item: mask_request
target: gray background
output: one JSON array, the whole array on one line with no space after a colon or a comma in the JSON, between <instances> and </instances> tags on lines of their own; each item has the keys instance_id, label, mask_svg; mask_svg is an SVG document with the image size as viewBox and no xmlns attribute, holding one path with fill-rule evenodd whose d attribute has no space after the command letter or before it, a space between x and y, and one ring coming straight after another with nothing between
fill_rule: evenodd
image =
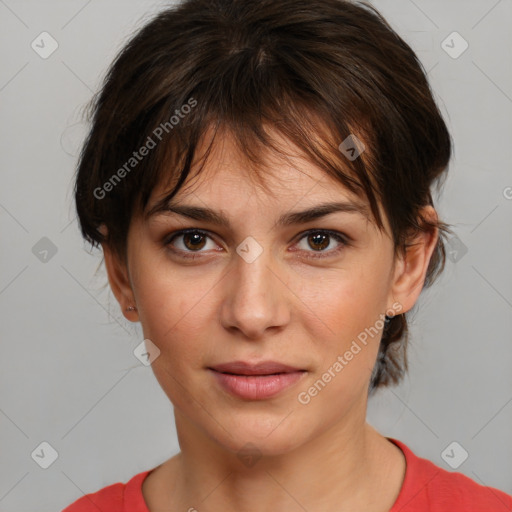
<instances>
[{"instance_id":1,"label":"gray background","mask_svg":"<svg viewBox=\"0 0 512 512\"><path fill-rule=\"evenodd\" d=\"M152 1L44 1L0 0L0 94L1 116L0 157L2 177L0 192L1 259L0 278L1 352L0 373L0 512L57 511L81 496L155 466L178 451L171 406L152 373L131 352L142 340L141 329L124 320L106 282L103 266L95 276L101 255L85 246L79 234L72 202L72 181L78 148L85 132L80 110L98 87L106 68L133 30L164 3ZM477 481L512 493L512 267L512 188L512 114L511 0L451 1L378 0L375 4L421 57L456 144L444 195L437 206L443 219L452 224L458 236L444 274L435 286L422 294L413 322L410 349L410 374L399 387L382 391L370 402L368 420L384 434L404 441L416 453L451 471L441 454L455 440L470 454L457 470ZM60 46L45 60L30 45L42 31L48 31ZM470 44L457 59L447 54L440 44L455 30ZM46 470L38 464L51 453L41 443L48 442L59 456ZM456 447L450 460L460 461L461 448ZM460 41L447 39L454 51L461 49Z\"/></svg>"}]
</instances>

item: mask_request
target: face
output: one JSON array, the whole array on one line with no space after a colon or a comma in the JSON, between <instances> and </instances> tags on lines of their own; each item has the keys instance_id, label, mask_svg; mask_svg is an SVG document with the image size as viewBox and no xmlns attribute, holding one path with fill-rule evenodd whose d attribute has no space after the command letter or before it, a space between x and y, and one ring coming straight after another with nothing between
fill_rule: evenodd
<instances>
[{"instance_id":1,"label":"face","mask_svg":"<svg viewBox=\"0 0 512 512\"><path fill-rule=\"evenodd\" d=\"M215 145L203 172L179 192L173 201L173 206L207 208L225 217L225 223L193 219L170 210L133 219L128 236L128 267L118 269L109 252L105 257L111 285L121 305L137 304L138 312L126 317L141 322L144 334L161 352L152 365L156 378L175 407L178 431L186 425L234 453L249 442L268 455L288 452L337 425L344 430L358 429L365 420L367 391L382 332L384 316L400 313L411 307L420 290L414 291L414 275L406 280L402 261L395 261L388 223L381 233L363 210L367 204L298 155L288 161L268 159L267 190L256 185L246 172L247 164L239 158L228 135ZM302 222L289 214L310 210L326 203L346 203L346 208ZM148 210L166 191L155 189ZM416 267L419 280L426 262ZM281 140L290 152L295 149Z\"/></svg>"}]
</instances>

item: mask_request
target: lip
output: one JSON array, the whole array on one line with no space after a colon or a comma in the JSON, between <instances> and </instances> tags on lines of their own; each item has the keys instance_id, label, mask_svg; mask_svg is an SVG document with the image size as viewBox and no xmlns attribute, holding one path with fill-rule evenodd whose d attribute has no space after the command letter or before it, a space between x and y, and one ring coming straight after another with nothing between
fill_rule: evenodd
<instances>
[{"instance_id":1,"label":"lip","mask_svg":"<svg viewBox=\"0 0 512 512\"><path fill-rule=\"evenodd\" d=\"M298 368L272 361L266 361L254 364L249 363L242 361L235 361L233 362L221 364L208 368L213 374L219 385L226 391L233 395L243 399L252 400L260 400L272 397L288 388L300 380L306 372L306 370Z\"/></svg>"},{"instance_id":2,"label":"lip","mask_svg":"<svg viewBox=\"0 0 512 512\"><path fill-rule=\"evenodd\" d=\"M301 369L273 361L265 361L254 364L242 361L234 361L232 362L216 365L210 368L218 372L249 376L258 375L260 376L281 373L288 373L301 371Z\"/></svg>"}]
</instances>

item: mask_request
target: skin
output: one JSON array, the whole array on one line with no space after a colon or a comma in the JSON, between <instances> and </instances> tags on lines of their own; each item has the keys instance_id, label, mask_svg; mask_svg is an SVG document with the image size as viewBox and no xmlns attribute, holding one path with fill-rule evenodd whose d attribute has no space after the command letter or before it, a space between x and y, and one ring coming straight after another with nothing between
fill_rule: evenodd
<instances>
[{"instance_id":1,"label":"skin","mask_svg":"<svg viewBox=\"0 0 512 512\"><path fill-rule=\"evenodd\" d=\"M404 257L395 257L387 218L384 232L379 231L371 219L357 213L337 212L303 225L276 226L279 215L305 209L321 203L340 200L363 201L300 156L299 150L276 134L275 138L293 155L288 161L267 156L266 190L257 186L246 171L247 165L226 132L216 143L203 172L181 189L175 200L188 205L207 206L228 216L230 228L185 218L169 212L149 218L133 217L127 240L127 265L123 264L105 244L103 248L110 285L127 320L141 322L145 338L156 345L161 353L152 363L154 374L173 405L181 452L153 470L143 483L143 495L151 512L167 510L230 511L346 511L389 512L401 489L406 465L402 451L366 423L367 391L381 336L380 330L308 404L299 403L298 394L309 389L351 345L357 336L398 303L404 313L412 308L420 294L438 234L436 230L419 235ZM272 360L307 370L299 382L274 397L263 400L245 400L231 396L220 388L207 366L236 360L255 361ZM351 242L335 254L341 243L330 237L322 250L304 231L329 229L350 236ZM264 249L251 264L238 255L236 248L249 235ZM182 236L173 240L174 254L167 243L172 233L185 228L206 230L210 236L194 243ZM258 449L259 458L250 468L236 456L248 442ZM201 252L194 261L178 257L179 251L193 253ZM166 192L156 188L150 201L149 207ZM434 220L437 212L429 206L424 212ZM125 311L134 304L138 311ZM324 258L307 258L320 253Z\"/></svg>"}]
</instances>

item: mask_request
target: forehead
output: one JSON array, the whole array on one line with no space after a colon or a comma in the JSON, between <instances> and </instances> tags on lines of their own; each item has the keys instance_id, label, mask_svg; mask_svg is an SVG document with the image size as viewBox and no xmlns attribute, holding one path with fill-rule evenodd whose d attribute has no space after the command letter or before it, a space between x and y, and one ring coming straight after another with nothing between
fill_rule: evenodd
<instances>
[{"instance_id":1,"label":"forehead","mask_svg":"<svg viewBox=\"0 0 512 512\"><path fill-rule=\"evenodd\" d=\"M205 161L201 162L206 146L199 147L189 176L176 194L170 197L170 189L163 189L154 193L144 216L147 220L170 215L202 221L228 228L239 226L257 228L258 223L262 222L281 227L304 224L338 212L349 213L352 220L361 219L367 227L377 228L367 199L357 196L341 183L309 160L292 144L275 134L275 142L281 144L278 148L285 153L285 157L268 150L261 154L261 165L257 167L242 154L230 135L216 138Z\"/></svg>"},{"instance_id":2,"label":"forehead","mask_svg":"<svg viewBox=\"0 0 512 512\"><path fill-rule=\"evenodd\" d=\"M263 202L268 206L272 204L281 205L300 201L305 204L320 199L333 201L342 199L367 204L366 198L358 197L339 181L330 176L322 169L307 159L298 147L275 130L270 130L273 142L283 154L277 154L269 148L253 148L258 154L261 164L256 164L241 151L230 131L226 130L219 131L212 142L213 133L210 128L203 136L198 145L188 178L177 193L173 201L184 201L195 196L227 208L242 199L246 201L250 198L256 201ZM152 198L160 197L166 193L165 186L159 186L154 191Z\"/></svg>"}]
</instances>

